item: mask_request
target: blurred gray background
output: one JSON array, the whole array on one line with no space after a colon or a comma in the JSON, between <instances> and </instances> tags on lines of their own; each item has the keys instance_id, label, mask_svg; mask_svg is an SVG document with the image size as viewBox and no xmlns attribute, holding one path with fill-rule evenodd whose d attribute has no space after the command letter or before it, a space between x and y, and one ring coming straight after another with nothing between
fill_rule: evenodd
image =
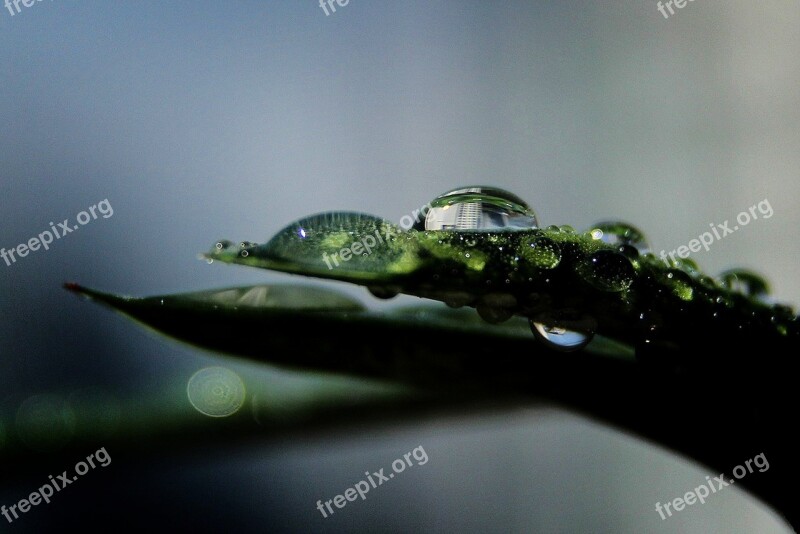
<instances>
[{"instance_id":1,"label":"blurred gray background","mask_svg":"<svg viewBox=\"0 0 800 534\"><path fill-rule=\"evenodd\" d=\"M711 274L735 265L756 269L770 280L777 300L800 304L800 282L796 276L800 142L800 5L792 1L696 0L665 20L651 0L607 2L352 1L327 17L315 0L275 2L70 2L37 2L14 15L0 9L0 246L9 249L106 198L115 212L0 270L0 443L13 437L15 410L31 395L99 388L111 397L145 398L156 388L182 389L195 370L210 365L229 365L250 384L304 378L218 357L156 338L112 314L71 297L59 286L68 279L101 289L141 296L251 283L294 281L289 276L197 261L196 256L220 239L263 241L293 220L324 210L358 210L395 220L452 187L477 183L501 186L528 200L544 224L570 224L580 230L601 219L624 219L644 229L655 251L672 250L767 198L775 216L751 223L692 257ZM524 411L506 416L454 419L379 429L298 446L291 443L203 468L223 475L249 497L218 505L255 507L283 530L378 528L467 529L537 531L783 531L772 513L735 488L662 523L653 505L685 493L711 473L672 454L560 410ZM327 521L313 508L317 499L333 497L368 469L376 469L421 443L431 460ZM165 476L153 472L144 486L155 495L176 483L203 492L207 480L188 467ZM398 305L411 299L374 304L366 292L348 289L373 306ZM25 495L1 492L6 504Z\"/></svg>"}]
</instances>

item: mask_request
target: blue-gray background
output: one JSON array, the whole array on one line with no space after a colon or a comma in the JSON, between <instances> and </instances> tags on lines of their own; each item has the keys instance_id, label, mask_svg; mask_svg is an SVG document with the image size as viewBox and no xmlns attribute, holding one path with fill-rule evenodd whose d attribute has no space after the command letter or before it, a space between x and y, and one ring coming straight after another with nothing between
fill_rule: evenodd
<instances>
[{"instance_id":1,"label":"blue-gray background","mask_svg":"<svg viewBox=\"0 0 800 534\"><path fill-rule=\"evenodd\" d=\"M318 211L348 209L370 212L395 220L449 188L476 183L498 185L526 198L544 222L585 227L600 219L621 218L642 227L656 251L671 250L766 198L775 216L754 222L693 257L711 273L734 265L754 268L768 277L779 300L800 303L797 257L800 79L800 6L794 1L696 0L665 20L651 0L604 2L352 1L327 17L315 1L76 2L59 0L36 3L14 15L0 9L0 246L11 248L106 198L115 215L99 219L8 267L0 262L0 414L0 443L14 432L14 410L31 395L101 386L107 395L135 398L162 387L181 386L200 367L223 363L253 381L275 379L272 371L222 359L150 336L116 316L72 298L59 287L67 279L122 293L145 295L266 281L290 281L286 276L198 262L195 256L220 238L263 241L292 220ZM737 490L662 522L652 507L702 483L706 469L573 417L528 414L489 421L451 420L398 430L390 424L370 438L356 434L298 447L289 444L218 470L250 493L249 509L280 518L286 529L401 528L414 523L424 528L508 528L524 530L576 530L779 529L770 513ZM318 498L331 498L367 470L384 465L422 442L431 462L325 522L313 507ZM149 478L145 490L157 495L169 484L204 489L186 470Z\"/></svg>"}]
</instances>

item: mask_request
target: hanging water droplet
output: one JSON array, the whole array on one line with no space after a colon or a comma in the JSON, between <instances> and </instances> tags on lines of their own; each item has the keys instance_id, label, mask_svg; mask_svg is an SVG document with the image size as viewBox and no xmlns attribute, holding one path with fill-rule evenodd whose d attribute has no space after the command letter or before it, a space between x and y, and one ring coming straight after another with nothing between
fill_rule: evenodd
<instances>
[{"instance_id":1,"label":"hanging water droplet","mask_svg":"<svg viewBox=\"0 0 800 534\"><path fill-rule=\"evenodd\" d=\"M512 311L506 308L489 306L484 304L478 304L476 308L478 315L485 321L491 324L498 324L506 321L512 317L513 313Z\"/></svg>"},{"instance_id":2,"label":"hanging water droplet","mask_svg":"<svg viewBox=\"0 0 800 534\"><path fill-rule=\"evenodd\" d=\"M550 348L564 352L570 352L582 349L591 341L597 328L597 321L592 317L580 314L573 310L564 309L540 314L535 317L529 319L530 327L537 339Z\"/></svg>"},{"instance_id":3,"label":"hanging water droplet","mask_svg":"<svg viewBox=\"0 0 800 534\"><path fill-rule=\"evenodd\" d=\"M617 292L627 289L633 283L635 272L629 260L623 255L617 252L606 250L600 250L590 255L579 262L576 268L579 275L592 286L602 291Z\"/></svg>"},{"instance_id":4,"label":"hanging water droplet","mask_svg":"<svg viewBox=\"0 0 800 534\"><path fill-rule=\"evenodd\" d=\"M473 302L474 298L471 294L464 292L453 291L445 294L442 297L443 302L449 307L454 308L459 308L469 304Z\"/></svg>"},{"instance_id":5,"label":"hanging water droplet","mask_svg":"<svg viewBox=\"0 0 800 534\"><path fill-rule=\"evenodd\" d=\"M430 209L425 214L424 230L503 231L525 230L538 227L538 223L534 212L522 199L502 189L484 186L473 186L451 190L439 196L430 203Z\"/></svg>"},{"instance_id":6,"label":"hanging water droplet","mask_svg":"<svg viewBox=\"0 0 800 534\"><path fill-rule=\"evenodd\" d=\"M400 289L392 286L369 286L367 289L371 294L377 298L387 300L396 297L400 293Z\"/></svg>"},{"instance_id":7,"label":"hanging water droplet","mask_svg":"<svg viewBox=\"0 0 800 534\"><path fill-rule=\"evenodd\" d=\"M557 350L564 352L570 352L579 350L585 347L593 338L593 334L569 330L563 327L555 326L549 326L543 323L537 322L531 319L530 322L531 328L535 336L548 347Z\"/></svg>"},{"instance_id":8,"label":"hanging water droplet","mask_svg":"<svg viewBox=\"0 0 800 534\"><path fill-rule=\"evenodd\" d=\"M738 292L749 296L758 297L769 295L769 286L765 279L759 275L751 271L743 269L731 269L719 274L720 281L724 287L732 291Z\"/></svg>"},{"instance_id":9,"label":"hanging water droplet","mask_svg":"<svg viewBox=\"0 0 800 534\"><path fill-rule=\"evenodd\" d=\"M520 240L519 249L520 256L534 266L541 269L552 269L558 266L561 260L562 254L560 246L555 242L549 238L542 236L526 236Z\"/></svg>"},{"instance_id":10,"label":"hanging water droplet","mask_svg":"<svg viewBox=\"0 0 800 534\"><path fill-rule=\"evenodd\" d=\"M610 245L628 245L637 249L640 254L644 254L649 252L650 248L643 233L635 227L627 223L616 221L604 221L592 226L589 232L593 239L599 240Z\"/></svg>"}]
</instances>

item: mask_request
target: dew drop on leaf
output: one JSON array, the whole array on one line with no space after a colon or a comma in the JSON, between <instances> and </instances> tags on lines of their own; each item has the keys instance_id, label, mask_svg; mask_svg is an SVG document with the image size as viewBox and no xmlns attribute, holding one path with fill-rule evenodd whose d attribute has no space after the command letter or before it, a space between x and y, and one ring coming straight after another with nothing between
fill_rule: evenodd
<instances>
[{"instance_id":1,"label":"dew drop on leaf","mask_svg":"<svg viewBox=\"0 0 800 534\"><path fill-rule=\"evenodd\" d=\"M608 292L618 292L629 288L633 281L635 273L631 264L627 257L617 252L606 250L600 250L588 256L578 263L576 269L578 273L584 280L597 289Z\"/></svg>"},{"instance_id":2,"label":"dew drop on leaf","mask_svg":"<svg viewBox=\"0 0 800 534\"><path fill-rule=\"evenodd\" d=\"M526 230L539 227L535 213L523 200L509 192L498 188L482 186L474 186L454 189L439 196L431 202L424 219L424 230L498 231Z\"/></svg>"},{"instance_id":3,"label":"dew drop on leaf","mask_svg":"<svg viewBox=\"0 0 800 534\"><path fill-rule=\"evenodd\" d=\"M541 269L552 269L558 266L562 257L562 253L559 245L549 238L542 236L531 236L520 239L519 256L534 266Z\"/></svg>"},{"instance_id":4,"label":"dew drop on leaf","mask_svg":"<svg viewBox=\"0 0 800 534\"><path fill-rule=\"evenodd\" d=\"M751 271L743 269L730 269L720 274L719 279L723 286L729 290L756 297L765 296L769 293L769 286L765 279L759 275Z\"/></svg>"},{"instance_id":5,"label":"dew drop on leaf","mask_svg":"<svg viewBox=\"0 0 800 534\"><path fill-rule=\"evenodd\" d=\"M592 238L611 245L616 245L620 246L625 245L634 247L641 255L650 252L650 247L643 233L635 227L627 223L616 221L604 221L592 226L589 232Z\"/></svg>"}]
</instances>

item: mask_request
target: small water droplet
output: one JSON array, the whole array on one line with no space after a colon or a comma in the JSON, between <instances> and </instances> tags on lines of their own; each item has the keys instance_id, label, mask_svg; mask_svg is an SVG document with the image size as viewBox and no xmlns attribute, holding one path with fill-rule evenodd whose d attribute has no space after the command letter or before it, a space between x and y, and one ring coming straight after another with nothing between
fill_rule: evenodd
<instances>
[{"instance_id":1,"label":"small water droplet","mask_svg":"<svg viewBox=\"0 0 800 534\"><path fill-rule=\"evenodd\" d=\"M463 292L454 292L456 291L445 294L443 297L443 301L448 307L455 308L459 308L471 303L474 299L469 293Z\"/></svg>"},{"instance_id":2,"label":"small water droplet","mask_svg":"<svg viewBox=\"0 0 800 534\"><path fill-rule=\"evenodd\" d=\"M485 321L491 324L498 324L506 321L512 317L513 313L509 309L505 308L488 306L480 303L476 308L478 315Z\"/></svg>"},{"instance_id":3,"label":"small water droplet","mask_svg":"<svg viewBox=\"0 0 800 534\"><path fill-rule=\"evenodd\" d=\"M637 259L640 255L639 250L631 245L624 244L619 246L618 251L630 259L633 260Z\"/></svg>"},{"instance_id":4,"label":"small water droplet","mask_svg":"<svg viewBox=\"0 0 800 534\"><path fill-rule=\"evenodd\" d=\"M590 233L593 239L597 239L612 245L628 245L637 249L640 254L645 254L651 250L644 235L640 230L630 224L618 221L604 221L592 226Z\"/></svg>"},{"instance_id":5,"label":"small water droplet","mask_svg":"<svg viewBox=\"0 0 800 534\"><path fill-rule=\"evenodd\" d=\"M537 217L533 211L523 200L509 192L495 187L473 186L454 189L439 196L431 202L425 217L424 230L489 231L504 231L525 230L538 227Z\"/></svg>"},{"instance_id":6,"label":"small water droplet","mask_svg":"<svg viewBox=\"0 0 800 534\"><path fill-rule=\"evenodd\" d=\"M558 266L562 257L561 247L555 242L549 238L542 236L526 236L520 240L519 251L520 256L535 267L541 269L552 269Z\"/></svg>"},{"instance_id":7,"label":"small water droplet","mask_svg":"<svg viewBox=\"0 0 800 534\"><path fill-rule=\"evenodd\" d=\"M210 258L207 258L206 260L207 264L213 264L214 260Z\"/></svg>"},{"instance_id":8,"label":"small water droplet","mask_svg":"<svg viewBox=\"0 0 800 534\"><path fill-rule=\"evenodd\" d=\"M249 252L246 250L242 250L240 255L243 257L247 257L249 256Z\"/></svg>"},{"instance_id":9,"label":"small water droplet","mask_svg":"<svg viewBox=\"0 0 800 534\"><path fill-rule=\"evenodd\" d=\"M606 250L599 250L590 255L578 264L576 268L579 275L592 286L602 291L617 292L627 289L633 282L635 274L633 267L627 257L617 252Z\"/></svg>"},{"instance_id":10,"label":"small water droplet","mask_svg":"<svg viewBox=\"0 0 800 534\"><path fill-rule=\"evenodd\" d=\"M672 294L685 301L690 301L694 296L694 286L692 277L684 270L675 268L669 271L666 275L666 280L664 282L670 285Z\"/></svg>"},{"instance_id":11,"label":"small water droplet","mask_svg":"<svg viewBox=\"0 0 800 534\"><path fill-rule=\"evenodd\" d=\"M400 293L399 289L394 287L374 286L369 286L367 289L371 294L377 298L387 300L396 297Z\"/></svg>"},{"instance_id":12,"label":"small water droplet","mask_svg":"<svg viewBox=\"0 0 800 534\"><path fill-rule=\"evenodd\" d=\"M751 271L743 269L730 269L720 274L719 278L722 285L729 290L741 293L745 295L756 297L762 297L769 294L769 286L765 279L759 275Z\"/></svg>"}]
</instances>

